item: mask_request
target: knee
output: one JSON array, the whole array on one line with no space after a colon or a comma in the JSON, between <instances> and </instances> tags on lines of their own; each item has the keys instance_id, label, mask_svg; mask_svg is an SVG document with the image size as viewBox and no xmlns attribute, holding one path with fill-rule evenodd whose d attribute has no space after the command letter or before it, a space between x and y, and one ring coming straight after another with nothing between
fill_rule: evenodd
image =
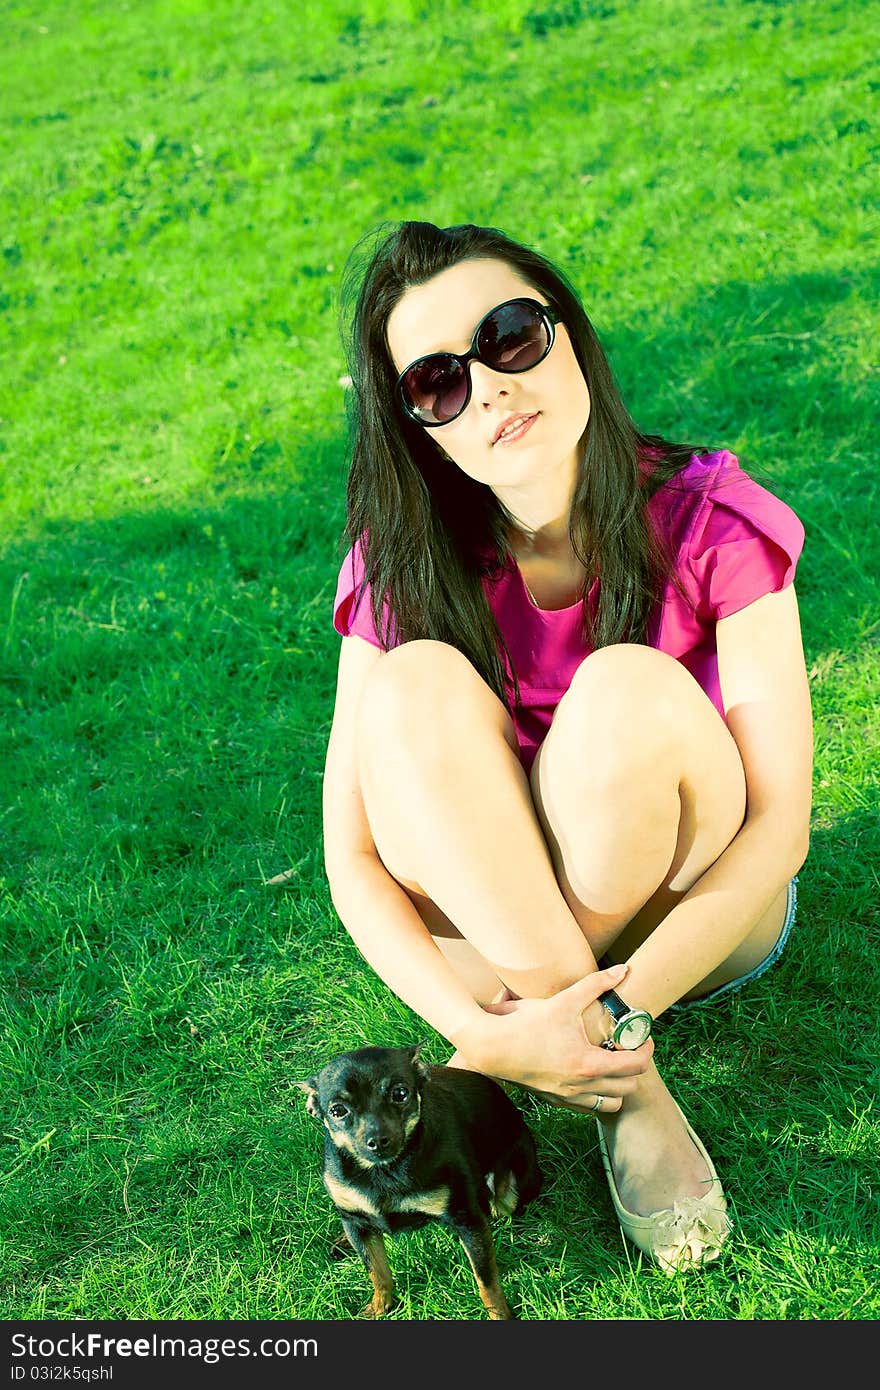
<instances>
[{"instance_id":1,"label":"knee","mask_svg":"<svg viewBox=\"0 0 880 1390\"><path fill-rule=\"evenodd\" d=\"M679 737L682 726L698 703L707 704L707 698L689 672L672 657L651 647L634 643L613 645L599 649L584 660L576 672L567 695L567 720L573 732L590 741L591 758L604 749L618 757L658 756Z\"/></svg>"},{"instance_id":2,"label":"knee","mask_svg":"<svg viewBox=\"0 0 880 1390\"><path fill-rule=\"evenodd\" d=\"M358 710L358 734L380 747L399 746L411 738L423 748L432 735L445 735L450 723L472 704L482 682L467 658L453 647L439 641L415 640L388 651L376 662L365 683Z\"/></svg>"}]
</instances>

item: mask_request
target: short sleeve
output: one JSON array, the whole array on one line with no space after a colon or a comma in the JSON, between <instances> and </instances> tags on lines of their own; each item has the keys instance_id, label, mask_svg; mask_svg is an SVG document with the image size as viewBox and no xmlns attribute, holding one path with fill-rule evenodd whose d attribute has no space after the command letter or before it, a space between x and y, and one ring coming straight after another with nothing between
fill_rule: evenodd
<instances>
[{"instance_id":1,"label":"short sleeve","mask_svg":"<svg viewBox=\"0 0 880 1390\"><path fill-rule=\"evenodd\" d=\"M373 622L369 584L365 584L365 569L359 541L346 555L340 568L333 610L333 623L336 630L342 636L358 636L384 651L384 645L377 633Z\"/></svg>"},{"instance_id":2,"label":"short sleeve","mask_svg":"<svg viewBox=\"0 0 880 1390\"><path fill-rule=\"evenodd\" d=\"M792 582L805 539L804 527L794 511L783 501L751 479L730 456L732 466L721 469L689 544L688 564L696 586L699 616L717 621L734 614L768 593L780 591Z\"/></svg>"}]
</instances>

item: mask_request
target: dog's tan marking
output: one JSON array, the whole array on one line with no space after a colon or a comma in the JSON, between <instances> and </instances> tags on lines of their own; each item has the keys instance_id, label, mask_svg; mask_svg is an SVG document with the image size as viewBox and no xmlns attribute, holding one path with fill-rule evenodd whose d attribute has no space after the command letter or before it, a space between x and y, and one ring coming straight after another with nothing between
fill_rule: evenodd
<instances>
[{"instance_id":1,"label":"dog's tan marking","mask_svg":"<svg viewBox=\"0 0 880 1390\"><path fill-rule=\"evenodd\" d=\"M481 1299L492 1320L512 1320L514 1315L508 1303L501 1286L497 1269L494 1246L490 1238L485 1253L488 1267L486 1273L488 1277L484 1280L479 1271L475 1251L465 1244L465 1250L473 1271Z\"/></svg>"},{"instance_id":2,"label":"dog's tan marking","mask_svg":"<svg viewBox=\"0 0 880 1390\"><path fill-rule=\"evenodd\" d=\"M367 1265L374 1292L372 1300L361 1312L361 1318L376 1319L381 1317L393 1307L395 1299L393 1278L389 1267L381 1234L371 1230L366 1236L364 1241Z\"/></svg>"},{"instance_id":3,"label":"dog's tan marking","mask_svg":"<svg viewBox=\"0 0 880 1390\"><path fill-rule=\"evenodd\" d=\"M334 1130L325 1119L324 1123L335 1146L339 1149L344 1149L365 1171L373 1168L374 1164L362 1158L354 1147L351 1139L346 1132Z\"/></svg>"},{"instance_id":4,"label":"dog's tan marking","mask_svg":"<svg viewBox=\"0 0 880 1390\"><path fill-rule=\"evenodd\" d=\"M417 1097L416 1107L414 1112L407 1121L405 1125L405 1137L407 1141L418 1124L420 1119L421 1109L421 1098Z\"/></svg>"},{"instance_id":5,"label":"dog's tan marking","mask_svg":"<svg viewBox=\"0 0 880 1390\"><path fill-rule=\"evenodd\" d=\"M358 1188L335 1179L329 1175L325 1175L324 1182L330 1196L336 1206L345 1211L361 1212L374 1217L379 1215L379 1210Z\"/></svg>"},{"instance_id":6,"label":"dog's tan marking","mask_svg":"<svg viewBox=\"0 0 880 1390\"><path fill-rule=\"evenodd\" d=\"M447 1213L450 1190L447 1185L421 1193L402 1196L396 1199L394 1206L395 1211L409 1211L422 1212L431 1216L442 1217Z\"/></svg>"}]
</instances>

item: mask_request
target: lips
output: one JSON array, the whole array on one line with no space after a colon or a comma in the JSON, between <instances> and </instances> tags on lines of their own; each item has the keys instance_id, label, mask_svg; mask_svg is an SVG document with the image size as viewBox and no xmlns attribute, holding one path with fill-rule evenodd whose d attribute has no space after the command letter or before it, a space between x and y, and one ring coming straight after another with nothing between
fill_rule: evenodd
<instances>
[{"instance_id":1,"label":"lips","mask_svg":"<svg viewBox=\"0 0 880 1390\"><path fill-rule=\"evenodd\" d=\"M522 437L531 427L540 412L520 413L510 415L498 426L492 439L492 446L514 442Z\"/></svg>"}]
</instances>

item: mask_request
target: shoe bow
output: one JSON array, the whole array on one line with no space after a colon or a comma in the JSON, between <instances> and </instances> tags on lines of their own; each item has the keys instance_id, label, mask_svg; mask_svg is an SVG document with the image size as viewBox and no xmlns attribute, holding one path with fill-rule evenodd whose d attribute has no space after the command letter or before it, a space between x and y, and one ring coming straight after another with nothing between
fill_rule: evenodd
<instances>
[{"instance_id":1,"label":"shoe bow","mask_svg":"<svg viewBox=\"0 0 880 1390\"><path fill-rule=\"evenodd\" d=\"M671 1210L655 1214L652 1223L652 1245L656 1259L669 1275L685 1266L694 1266L717 1259L722 1247L732 1228L732 1224L725 1211L704 1197L688 1197L675 1202Z\"/></svg>"}]
</instances>

